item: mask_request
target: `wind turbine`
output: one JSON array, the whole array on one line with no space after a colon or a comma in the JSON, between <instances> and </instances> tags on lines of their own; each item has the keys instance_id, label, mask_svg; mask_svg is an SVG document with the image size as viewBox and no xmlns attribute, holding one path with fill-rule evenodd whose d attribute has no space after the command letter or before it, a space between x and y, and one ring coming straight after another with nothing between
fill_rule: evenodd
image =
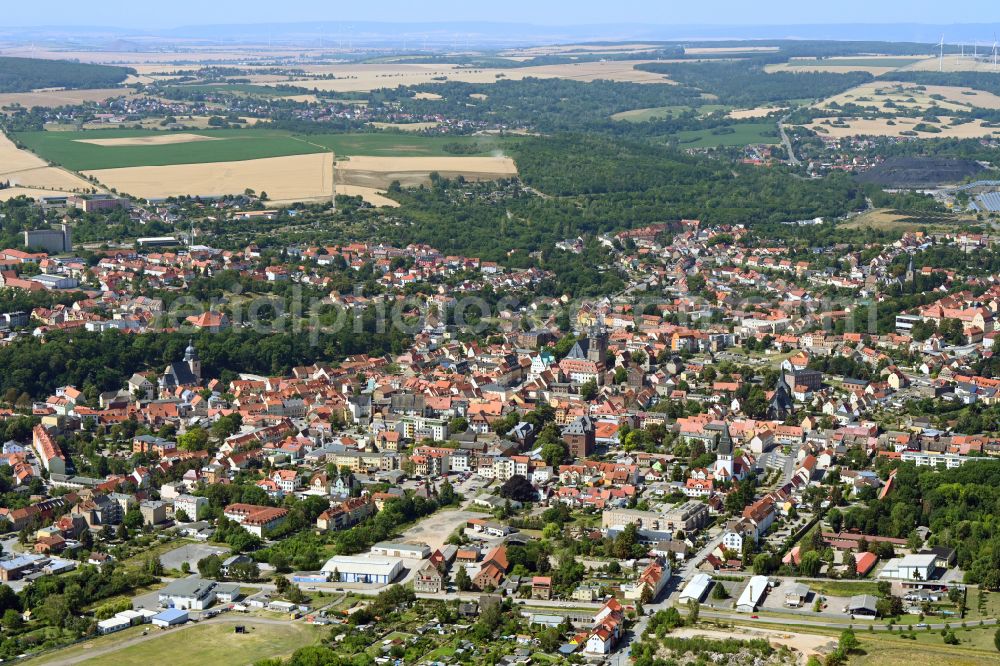
<instances>
[{"instance_id":1,"label":"wind turbine","mask_svg":"<svg viewBox=\"0 0 1000 666\"><path fill-rule=\"evenodd\" d=\"M943 71L943 57L944 39L944 35L942 34L939 44L940 53L939 62L939 72Z\"/></svg>"},{"instance_id":2,"label":"wind turbine","mask_svg":"<svg viewBox=\"0 0 1000 666\"><path fill-rule=\"evenodd\" d=\"M996 70L998 65L998 43L997 38L995 33L995 38L993 46L993 58L994 70Z\"/></svg>"}]
</instances>

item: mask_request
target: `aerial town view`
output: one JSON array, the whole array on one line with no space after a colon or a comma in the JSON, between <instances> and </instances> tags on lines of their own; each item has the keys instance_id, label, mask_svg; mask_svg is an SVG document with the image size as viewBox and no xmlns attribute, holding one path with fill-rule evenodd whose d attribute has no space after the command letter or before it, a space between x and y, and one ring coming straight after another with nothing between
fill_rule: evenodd
<instances>
[{"instance_id":1,"label":"aerial town view","mask_svg":"<svg viewBox=\"0 0 1000 666\"><path fill-rule=\"evenodd\" d=\"M844 1L827 6L782 0L667 3L650 0L477 3L387 0L375 5L299 0L50 2L0 8L0 663L30 666L557 666L974 666L1000 663L1000 23L1000 2Z\"/></svg>"}]
</instances>

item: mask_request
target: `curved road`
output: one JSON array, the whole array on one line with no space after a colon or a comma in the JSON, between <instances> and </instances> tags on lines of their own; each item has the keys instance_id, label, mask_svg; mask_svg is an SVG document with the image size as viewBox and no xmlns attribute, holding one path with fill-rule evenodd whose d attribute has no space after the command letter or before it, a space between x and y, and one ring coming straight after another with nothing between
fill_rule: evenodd
<instances>
[{"instance_id":1,"label":"curved road","mask_svg":"<svg viewBox=\"0 0 1000 666\"><path fill-rule=\"evenodd\" d=\"M794 166L800 166L801 164L800 160L795 155L791 141L785 129L784 123L790 116L790 114L781 118L778 122L779 133L788 156L789 163Z\"/></svg>"}]
</instances>

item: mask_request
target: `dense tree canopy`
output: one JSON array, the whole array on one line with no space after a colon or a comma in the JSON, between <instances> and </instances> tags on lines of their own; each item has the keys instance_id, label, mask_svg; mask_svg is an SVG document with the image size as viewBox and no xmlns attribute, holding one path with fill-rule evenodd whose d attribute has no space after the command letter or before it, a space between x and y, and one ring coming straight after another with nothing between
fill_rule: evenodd
<instances>
[{"instance_id":1,"label":"dense tree canopy","mask_svg":"<svg viewBox=\"0 0 1000 666\"><path fill-rule=\"evenodd\" d=\"M124 81L129 74L134 72L132 68L81 63L58 60L6 57L0 57L0 92L23 92L43 88L58 87L76 89L112 87Z\"/></svg>"}]
</instances>

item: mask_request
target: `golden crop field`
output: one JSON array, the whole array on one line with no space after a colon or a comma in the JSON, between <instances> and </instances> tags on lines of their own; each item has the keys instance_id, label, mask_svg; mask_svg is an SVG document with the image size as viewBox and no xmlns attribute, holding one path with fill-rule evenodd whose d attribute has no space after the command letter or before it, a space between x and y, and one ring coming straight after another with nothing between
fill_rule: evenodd
<instances>
[{"instance_id":1,"label":"golden crop field","mask_svg":"<svg viewBox=\"0 0 1000 666\"><path fill-rule=\"evenodd\" d=\"M933 105L948 110L960 110L974 107L990 109L1000 109L1000 96L987 92L964 87L927 85L889 81L874 81L857 86L816 104L816 108L828 108L835 103L839 105L852 104L886 111L886 102L891 102L896 108L925 110Z\"/></svg>"},{"instance_id":2,"label":"golden crop field","mask_svg":"<svg viewBox=\"0 0 1000 666\"><path fill-rule=\"evenodd\" d=\"M971 71L976 72L995 72L999 71L994 66L991 58L982 57L986 46L980 43L980 58L963 57L959 54L945 54L943 63L939 63L939 58L930 58L922 60L906 69L925 71L938 71L940 66L945 72ZM972 46L966 46L967 53L972 51ZM945 49L952 50L955 46L949 46Z\"/></svg>"},{"instance_id":3,"label":"golden crop field","mask_svg":"<svg viewBox=\"0 0 1000 666\"><path fill-rule=\"evenodd\" d=\"M785 107L758 107L750 109L738 109L730 111L727 115L730 118L741 120L764 117L772 113L785 110Z\"/></svg>"},{"instance_id":4,"label":"golden crop field","mask_svg":"<svg viewBox=\"0 0 1000 666\"><path fill-rule=\"evenodd\" d=\"M74 105L90 101L103 101L110 98L134 95L134 90L127 88L109 88L105 89L54 90L14 93L0 93L0 108L18 105L26 108L30 108L35 106L52 107L67 105Z\"/></svg>"},{"instance_id":5,"label":"golden crop field","mask_svg":"<svg viewBox=\"0 0 1000 666\"><path fill-rule=\"evenodd\" d=\"M511 158L482 156L405 157L353 156L349 160L337 162L338 182L380 189L386 189L390 183L397 180L404 186L414 186L428 183L431 172L436 172L445 177L463 176L468 180L488 180L511 177L517 174L516 166Z\"/></svg>"},{"instance_id":6,"label":"golden crop field","mask_svg":"<svg viewBox=\"0 0 1000 666\"><path fill-rule=\"evenodd\" d=\"M0 191L7 199L15 195L10 193L19 187L33 190L33 193L23 192L29 196L43 196L87 190L95 186L74 174L60 168L50 166L43 160L30 152L19 149L6 135L0 134L0 181L10 182L13 188ZM35 190L46 190L46 195L38 195Z\"/></svg>"},{"instance_id":7,"label":"golden crop field","mask_svg":"<svg viewBox=\"0 0 1000 666\"><path fill-rule=\"evenodd\" d=\"M635 65L652 61L644 60L571 63L518 68L467 68L451 64L412 64L402 63L334 65L324 67L324 74L337 76L333 79L318 79L304 78L276 81L249 79L254 83L261 85L290 85L313 90L340 92L364 92L380 88L388 88L446 81L474 83L493 83L500 79L519 80L526 78L560 78L588 82L600 79L624 82L669 84L674 83L662 75L635 69Z\"/></svg>"},{"instance_id":8,"label":"golden crop field","mask_svg":"<svg viewBox=\"0 0 1000 666\"><path fill-rule=\"evenodd\" d=\"M215 196L242 192L247 188L268 193L269 199L277 203L316 200L330 197L331 192L330 153L314 153L310 154L228 162L128 167L87 171L85 175L94 177L104 184L137 197L152 198L186 195ZM398 180L405 185L415 185L428 182L432 171L450 178L461 175L470 180L484 180L508 177L517 174L513 159L501 157L378 157L356 156L337 163L338 193L361 196L374 205L391 206L398 204L384 195L384 191L392 181Z\"/></svg>"},{"instance_id":9,"label":"golden crop field","mask_svg":"<svg viewBox=\"0 0 1000 666\"><path fill-rule=\"evenodd\" d=\"M984 126L984 122L980 120L970 122L955 126L950 126L951 117L940 117L941 123L925 123L921 119L907 118L890 119L886 118L844 118L840 120L828 118L815 120L806 127L815 131L822 136L841 138L851 136L888 136L892 137L909 136L903 132L917 132L917 136L924 138L963 138L1000 137L1000 128ZM940 132L922 132L915 129L921 123L938 128Z\"/></svg>"},{"instance_id":10,"label":"golden crop field","mask_svg":"<svg viewBox=\"0 0 1000 666\"><path fill-rule=\"evenodd\" d=\"M770 73L779 72L820 72L843 73L858 71L868 72L875 76L902 69L910 69L924 60L925 56L862 55L864 56L847 56L832 58L796 58L784 63L772 64L765 66L765 71Z\"/></svg>"}]
</instances>

